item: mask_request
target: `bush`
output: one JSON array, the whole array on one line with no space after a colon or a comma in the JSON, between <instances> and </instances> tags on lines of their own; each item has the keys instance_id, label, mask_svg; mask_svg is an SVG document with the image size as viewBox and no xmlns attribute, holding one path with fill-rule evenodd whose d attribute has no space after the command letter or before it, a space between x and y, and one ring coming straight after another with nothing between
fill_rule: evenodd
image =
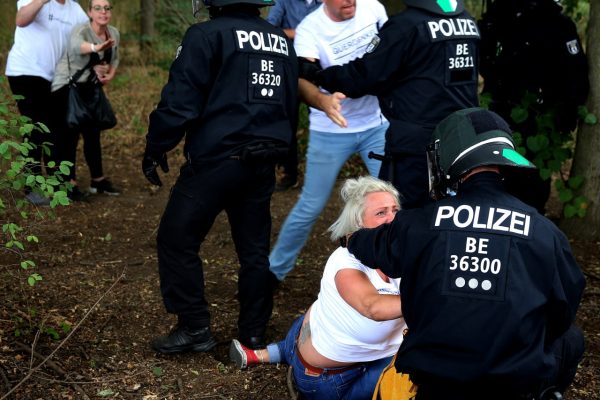
<instances>
[{"instance_id":1,"label":"bush","mask_svg":"<svg viewBox=\"0 0 600 400\"><path fill-rule=\"evenodd\" d=\"M53 216L53 209L60 205L68 205L67 186L63 181L63 175L69 173L71 162L63 162L57 166L53 161L42 167L48 173L47 177L34 171L39 170L40 164L28 155L36 146L28 140L35 129L48 134L48 128L41 123L32 122L29 118L19 115L14 109L14 101L20 98L9 94L4 78L0 77L0 224L2 231L0 238L0 257L4 260L13 260L15 265L25 270L30 270L37 264L28 257L26 245L30 243L38 243L38 237L32 233L33 223ZM29 203L23 196L23 192L35 192L50 200L49 208L37 207ZM32 286L43 278L37 272L28 275L28 283ZM48 155L49 149L45 143L42 150Z\"/></svg>"}]
</instances>

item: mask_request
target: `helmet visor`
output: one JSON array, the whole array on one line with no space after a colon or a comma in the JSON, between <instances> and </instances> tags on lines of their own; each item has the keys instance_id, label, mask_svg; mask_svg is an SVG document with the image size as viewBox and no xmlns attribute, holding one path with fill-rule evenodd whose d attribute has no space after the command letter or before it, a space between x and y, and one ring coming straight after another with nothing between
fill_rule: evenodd
<instances>
[{"instance_id":1,"label":"helmet visor","mask_svg":"<svg viewBox=\"0 0 600 400\"><path fill-rule=\"evenodd\" d=\"M429 193L431 198L436 199L443 197L445 189L442 184L444 180L444 173L440 167L439 158L439 139L427 146L426 150L428 171L429 183Z\"/></svg>"}]
</instances>

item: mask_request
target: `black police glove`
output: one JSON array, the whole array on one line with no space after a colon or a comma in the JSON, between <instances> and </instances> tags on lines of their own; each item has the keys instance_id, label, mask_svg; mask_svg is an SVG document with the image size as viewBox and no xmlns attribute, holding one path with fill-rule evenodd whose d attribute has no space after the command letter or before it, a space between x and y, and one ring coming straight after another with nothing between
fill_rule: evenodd
<instances>
[{"instance_id":1,"label":"black police glove","mask_svg":"<svg viewBox=\"0 0 600 400\"><path fill-rule=\"evenodd\" d=\"M316 79L317 75L322 69L319 60L311 61L307 59L302 57L298 57L299 73L299 77L307 80L315 84L316 84Z\"/></svg>"},{"instance_id":2,"label":"black police glove","mask_svg":"<svg viewBox=\"0 0 600 400\"><path fill-rule=\"evenodd\" d=\"M163 172L167 173L169 170L168 162L167 161L167 157L165 153L157 153L150 150L146 148L142 162L142 171L147 180L153 185L162 186L162 183L157 172L157 167L160 166Z\"/></svg>"}]
</instances>

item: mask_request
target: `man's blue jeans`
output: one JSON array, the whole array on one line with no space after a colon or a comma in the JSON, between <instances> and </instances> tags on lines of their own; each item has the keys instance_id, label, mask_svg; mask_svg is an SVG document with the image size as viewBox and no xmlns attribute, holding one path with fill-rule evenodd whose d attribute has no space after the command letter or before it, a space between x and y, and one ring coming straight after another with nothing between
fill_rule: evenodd
<instances>
[{"instance_id":1,"label":"man's blue jeans","mask_svg":"<svg viewBox=\"0 0 600 400\"><path fill-rule=\"evenodd\" d=\"M299 253L306 242L315 222L327 203L333 189L339 173L345 162L355 153L359 153L371 175L378 177L381 161L367 158L370 151L383 155L385 143L385 133L390 123L386 123L364 131L352 133L330 133L310 130L309 140L306 158L306 169L302 191L298 201L286 219L281 229L276 243L269 257L270 269L281 282L294 267Z\"/></svg>"},{"instance_id":2,"label":"man's blue jeans","mask_svg":"<svg viewBox=\"0 0 600 400\"><path fill-rule=\"evenodd\" d=\"M305 368L297 356L296 340L304 318L304 314L295 320L285 339L276 344L282 362L292 366L292 371L297 389L305 399L309 400L313 399L318 400L327 399L370 400L380 375L384 368L391 363L393 356L369 362L358 364L355 368L339 373L332 374L327 371L335 371L335 368L327 369L319 376L305 374ZM273 349L269 349L270 354Z\"/></svg>"}]
</instances>

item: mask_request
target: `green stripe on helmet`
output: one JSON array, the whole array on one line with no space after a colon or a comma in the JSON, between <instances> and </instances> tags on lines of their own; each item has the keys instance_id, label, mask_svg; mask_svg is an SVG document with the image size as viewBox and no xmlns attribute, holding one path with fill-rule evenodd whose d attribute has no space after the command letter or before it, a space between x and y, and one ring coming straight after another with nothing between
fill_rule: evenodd
<instances>
[{"instance_id":1,"label":"green stripe on helmet","mask_svg":"<svg viewBox=\"0 0 600 400\"><path fill-rule=\"evenodd\" d=\"M522 166L530 166L531 164L529 161L516 151L512 149L503 149L502 154L503 157L516 164Z\"/></svg>"}]
</instances>

